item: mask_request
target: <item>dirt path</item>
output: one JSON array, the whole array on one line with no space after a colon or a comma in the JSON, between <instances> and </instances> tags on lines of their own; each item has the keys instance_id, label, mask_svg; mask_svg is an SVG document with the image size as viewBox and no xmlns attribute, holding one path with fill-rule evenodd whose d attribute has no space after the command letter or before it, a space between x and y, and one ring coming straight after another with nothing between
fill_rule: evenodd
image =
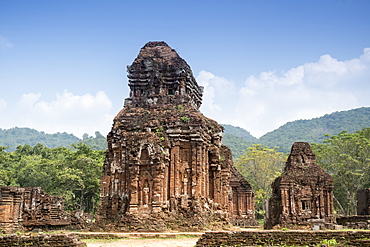
<instances>
[{"instance_id":1,"label":"dirt path","mask_svg":"<svg viewBox=\"0 0 370 247\"><path fill-rule=\"evenodd\" d=\"M100 242L88 243L87 246L90 247L191 247L195 246L196 243L199 238L181 238L179 239L123 239L111 242L108 243L103 240Z\"/></svg>"}]
</instances>

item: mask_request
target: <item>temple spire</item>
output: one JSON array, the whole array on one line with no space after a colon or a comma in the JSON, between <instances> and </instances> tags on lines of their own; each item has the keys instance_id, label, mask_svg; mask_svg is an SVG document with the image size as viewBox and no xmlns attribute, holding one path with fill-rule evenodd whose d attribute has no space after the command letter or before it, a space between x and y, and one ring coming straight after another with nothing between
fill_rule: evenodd
<instances>
[{"instance_id":1,"label":"temple spire","mask_svg":"<svg viewBox=\"0 0 370 247\"><path fill-rule=\"evenodd\" d=\"M130 96L126 101L125 105L145 106L156 105L160 105L177 102L180 104L190 103L194 108L199 109L202 99L202 94L203 88L198 85L193 75L190 67L185 60L180 57L175 50L163 42L149 42L142 48L134 61L128 68L128 73L130 92Z\"/></svg>"}]
</instances>

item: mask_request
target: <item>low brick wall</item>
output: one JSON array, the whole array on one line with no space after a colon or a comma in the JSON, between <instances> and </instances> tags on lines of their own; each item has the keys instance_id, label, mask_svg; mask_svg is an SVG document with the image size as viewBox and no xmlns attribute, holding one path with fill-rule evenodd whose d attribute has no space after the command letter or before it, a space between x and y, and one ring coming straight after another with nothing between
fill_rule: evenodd
<instances>
[{"instance_id":1,"label":"low brick wall","mask_svg":"<svg viewBox=\"0 0 370 247\"><path fill-rule=\"evenodd\" d=\"M82 242L78 237L74 235L54 234L42 234L38 235L14 235L0 236L0 246L9 246L26 247L24 246L31 247L87 247L86 243Z\"/></svg>"},{"instance_id":2,"label":"low brick wall","mask_svg":"<svg viewBox=\"0 0 370 247\"><path fill-rule=\"evenodd\" d=\"M306 231L290 230L286 231L268 230L264 230L262 231L250 231L228 232L206 232L197 242L197 247L234 246L242 247L243 246L293 246L307 246L319 244L324 240L330 240L335 239L337 243L347 246L361 246L363 247L370 246L370 231Z\"/></svg>"},{"instance_id":3,"label":"low brick wall","mask_svg":"<svg viewBox=\"0 0 370 247\"><path fill-rule=\"evenodd\" d=\"M337 223L351 229L370 229L370 216L368 215L357 215L353 216L341 216L337 217Z\"/></svg>"}]
</instances>

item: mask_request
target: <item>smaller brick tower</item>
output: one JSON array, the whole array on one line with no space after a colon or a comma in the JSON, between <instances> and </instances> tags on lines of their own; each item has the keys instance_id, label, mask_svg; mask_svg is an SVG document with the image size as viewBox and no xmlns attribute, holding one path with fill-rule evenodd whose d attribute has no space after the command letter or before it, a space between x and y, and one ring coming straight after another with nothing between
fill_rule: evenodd
<instances>
[{"instance_id":1,"label":"smaller brick tower","mask_svg":"<svg viewBox=\"0 0 370 247\"><path fill-rule=\"evenodd\" d=\"M271 184L273 190L272 195L269 201L268 210L266 213L265 228L270 229L277 224L283 227L305 226L309 224L309 220L316 219L321 219L328 223L335 223L333 200L333 180L329 174L324 171L321 167L317 165L315 155L312 151L309 144L305 142L296 142L293 145L285 167L284 173Z\"/></svg>"}]
</instances>

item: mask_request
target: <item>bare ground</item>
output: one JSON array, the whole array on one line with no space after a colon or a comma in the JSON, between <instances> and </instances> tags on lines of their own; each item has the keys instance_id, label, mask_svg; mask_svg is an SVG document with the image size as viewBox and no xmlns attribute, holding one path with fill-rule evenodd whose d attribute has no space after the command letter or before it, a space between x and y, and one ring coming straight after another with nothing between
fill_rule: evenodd
<instances>
[{"instance_id":1,"label":"bare ground","mask_svg":"<svg viewBox=\"0 0 370 247\"><path fill-rule=\"evenodd\" d=\"M114 241L106 242L108 241L101 240L97 240L93 243L87 243L87 247L191 247L195 246L197 241L200 238L191 238L169 239L141 239L143 238L135 239L131 238L129 239L121 239Z\"/></svg>"}]
</instances>

